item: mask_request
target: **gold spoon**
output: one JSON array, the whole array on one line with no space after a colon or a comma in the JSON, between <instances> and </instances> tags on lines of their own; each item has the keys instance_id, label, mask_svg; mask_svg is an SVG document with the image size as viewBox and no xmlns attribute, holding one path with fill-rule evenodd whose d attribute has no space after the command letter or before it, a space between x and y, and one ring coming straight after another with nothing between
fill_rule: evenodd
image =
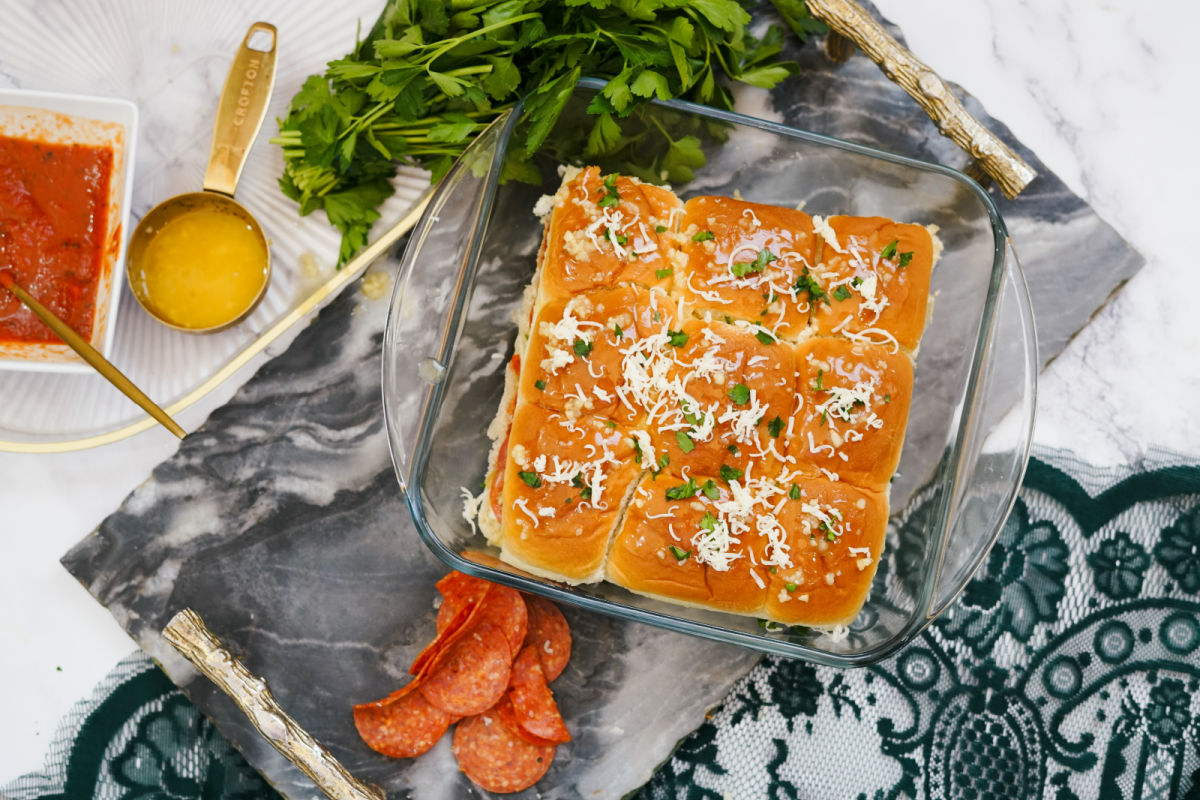
<instances>
[{"instance_id":1,"label":"gold spoon","mask_svg":"<svg viewBox=\"0 0 1200 800\"><path fill-rule=\"evenodd\" d=\"M0 286L12 293L69 346L119 390L136 403L155 419L180 439L186 435L185 431L168 415L112 364L107 360L81 336L53 313L30 295L17 283L9 270L0 268Z\"/></svg>"}]
</instances>

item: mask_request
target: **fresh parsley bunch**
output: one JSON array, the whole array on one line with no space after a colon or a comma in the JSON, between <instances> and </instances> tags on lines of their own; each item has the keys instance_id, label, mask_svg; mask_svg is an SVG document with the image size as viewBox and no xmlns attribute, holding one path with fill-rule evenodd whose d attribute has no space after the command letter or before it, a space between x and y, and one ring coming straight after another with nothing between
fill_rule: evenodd
<instances>
[{"instance_id":1,"label":"fresh parsley bunch","mask_svg":"<svg viewBox=\"0 0 1200 800\"><path fill-rule=\"evenodd\" d=\"M329 64L324 74L309 77L294 98L273 142L283 146L286 167L280 182L283 192L298 202L303 216L321 207L342 234L339 264L363 247L379 206L394 191L391 182L397 162L428 168L437 182L476 134L523 96L528 96L519 144L528 157L542 146L581 75L608 80L587 111L597 117L589 136L599 148L620 138L619 120L650 99L681 97L725 109L733 105L726 78L769 89L798 69L794 63L778 61L784 32L771 25L760 39L746 31L751 15L735 0L389 0L377 22L349 55ZM791 28L801 35L816 29L801 0L774 0ZM675 157L685 161L694 156L683 149Z\"/></svg>"}]
</instances>

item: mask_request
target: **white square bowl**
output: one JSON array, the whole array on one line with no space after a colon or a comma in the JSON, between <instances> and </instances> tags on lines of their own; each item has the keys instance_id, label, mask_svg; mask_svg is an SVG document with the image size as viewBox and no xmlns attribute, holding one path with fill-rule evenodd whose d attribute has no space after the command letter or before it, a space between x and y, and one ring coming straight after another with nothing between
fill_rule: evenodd
<instances>
[{"instance_id":1,"label":"white square bowl","mask_svg":"<svg viewBox=\"0 0 1200 800\"><path fill-rule=\"evenodd\" d=\"M128 236L138 112L136 105L126 100L22 90L0 90L0 136L30 139L53 144L76 144L113 147L113 161L109 184L106 242L95 306L95 315L90 343L104 355L111 353L121 287L124 276L125 244ZM65 373L88 373L92 369L63 343L0 343L0 369Z\"/></svg>"}]
</instances>

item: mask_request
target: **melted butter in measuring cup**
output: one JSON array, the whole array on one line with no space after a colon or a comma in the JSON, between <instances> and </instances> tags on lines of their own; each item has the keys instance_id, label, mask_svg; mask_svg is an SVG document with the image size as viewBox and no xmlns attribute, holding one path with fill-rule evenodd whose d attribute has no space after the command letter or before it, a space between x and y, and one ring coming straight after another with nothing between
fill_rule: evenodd
<instances>
[{"instance_id":1,"label":"melted butter in measuring cup","mask_svg":"<svg viewBox=\"0 0 1200 800\"><path fill-rule=\"evenodd\" d=\"M180 328L201 329L217 327L241 316L258 298L267 279L268 253L261 236L242 216L202 203L180 213L164 223L147 243L139 276L144 300L158 317Z\"/></svg>"}]
</instances>

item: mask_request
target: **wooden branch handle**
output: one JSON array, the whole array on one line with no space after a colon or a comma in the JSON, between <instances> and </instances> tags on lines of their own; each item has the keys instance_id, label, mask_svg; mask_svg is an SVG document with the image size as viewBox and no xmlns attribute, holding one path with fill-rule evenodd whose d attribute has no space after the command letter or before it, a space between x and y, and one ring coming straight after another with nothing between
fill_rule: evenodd
<instances>
[{"instance_id":1,"label":"wooden branch handle","mask_svg":"<svg viewBox=\"0 0 1200 800\"><path fill-rule=\"evenodd\" d=\"M199 615L191 609L184 609L175 615L163 630L163 637L200 671L231 697L265 739L309 777L332 800L386 800L381 789L361 783L317 741L280 707L263 680L254 676L207 628Z\"/></svg>"},{"instance_id":2,"label":"wooden branch handle","mask_svg":"<svg viewBox=\"0 0 1200 800\"><path fill-rule=\"evenodd\" d=\"M881 25L854 0L807 0L807 7L812 15L821 19L835 32L851 40L882 68L887 77L902 87L935 121L940 131L965 150L999 186L1006 197L1014 198L1035 178L1037 173L1012 150L971 115L939 76L887 33Z\"/></svg>"}]
</instances>

